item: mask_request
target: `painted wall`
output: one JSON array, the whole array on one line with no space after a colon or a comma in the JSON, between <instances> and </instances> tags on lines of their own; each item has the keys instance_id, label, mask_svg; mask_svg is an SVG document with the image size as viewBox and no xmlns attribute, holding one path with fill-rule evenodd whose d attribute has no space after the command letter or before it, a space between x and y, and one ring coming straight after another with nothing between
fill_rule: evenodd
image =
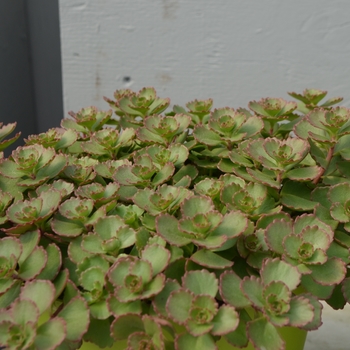
<instances>
[{"instance_id":1,"label":"painted wall","mask_svg":"<svg viewBox=\"0 0 350 350\"><path fill-rule=\"evenodd\" d=\"M116 89L127 88L138 90L145 86L154 86L161 97L171 97L172 103L183 104L195 98L213 97L215 106L245 107L249 100L265 97L288 97L287 91L301 91L306 88L318 88L330 91L330 96L345 96L345 105L350 106L350 67L349 63L350 43L350 0L285 0L230 0L132 0L59 0L60 13L64 111L77 111L82 107L94 105L107 110L108 106L103 100L103 96L111 97ZM349 304L344 312L335 312L325 307L324 325L319 331L310 333L305 350L344 350L349 348L349 335L347 331L350 309Z\"/></svg>"},{"instance_id":2,"label":"painted wall","mask_svg":"<svg viewBox=\"0 0 350 350\"><path fill-rule=\"evenodd\" d=\"M214 0L191 1L185 0L59 0L60 7L63 75L64 111L77 110L84 106L95 105L101 108L108 108L102 97L111 96L116 89L129 87L138 90L144 86L154 86L161 97L171 97L172 103L181 104L193 99L213 97L216 107L228 105L235 107L245 106L249 100L268 96L287 97L286 91L301 92L305 87L327 89L331 96L344 95L346 104L350 106L350 67L348 58L350 49L350 2L346 0L290 0L286 1L274 0L265 1L257 0Z\"/></svg>"}]
</instances>

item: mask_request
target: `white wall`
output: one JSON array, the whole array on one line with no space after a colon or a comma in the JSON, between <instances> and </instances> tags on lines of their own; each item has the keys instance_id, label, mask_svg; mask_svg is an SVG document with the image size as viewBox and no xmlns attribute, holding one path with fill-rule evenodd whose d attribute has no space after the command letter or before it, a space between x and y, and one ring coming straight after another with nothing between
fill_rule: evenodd
<instances>
[{"instance_id":1,"label":"white wall","mask_svg":"<svg viewBox=\"0 0 350 350\"><path fill-rule=\"evenodd\" d=\"M60 10L64 103L64 111L76 111L85 106L94 105L104 109L109 107L103 100L103 96L111 97L116 89L129 87L138 90L145 86L154 86L161 97L171 97L172 103L183 104L192 99L213 97L216 107L228 105L234 107L246 106L249 100L270 96L277 97L288 97L287 90L300 92L305 88L317 88L329 90L331 96L344 96L346 105L350 106L350 0L342 0L160 0L59 0ZM344 311L335 313L326 308L324 326L317 332L310 332L306 350L349 350L349 338L350 306Z\"/></svg>"},{"instance_id":2,"label":"white wall","mask_svg":"<svg viewBox=\"0 0 350 350\"><path fill-rule=\"evenodd\" d=\"M128 87L138 90L144 86L154 86L161 97L171 97L172 103L183 104L191 99L213 97L216 107L228 105L234 107L246 106L249 100L265 97L287 97L286 91L302 91L305 87L327 89L331 96L344 96L346 105L350 105L350 67L349 62L350 40L350 1L346 0L248 0L64 0L59 0L60 6L64 100L64 111L77 110L84 106L93 105L103 108L109 107L103 100L103 96L111 97L116 89ZM125 83L128 76L131 80Z\"/></svg>"}]
</instances>

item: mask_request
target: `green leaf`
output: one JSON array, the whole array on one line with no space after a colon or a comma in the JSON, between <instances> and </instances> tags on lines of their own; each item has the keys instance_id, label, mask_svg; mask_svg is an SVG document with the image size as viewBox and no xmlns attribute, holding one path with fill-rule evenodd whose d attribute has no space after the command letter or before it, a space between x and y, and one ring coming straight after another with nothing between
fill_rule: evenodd
<instances>
[{"instance_id":1,"label":"green leaf","mask_svg":"<svg viewBox=\"0 0 350 350\"><path fill-rule=\"evenodd\" d=\"M98 300L89 305L90 312L90 316L96 319L102 320L107 319L111 316L111 313L108 307L106 300Z\"/></svg>"},{"instance_id":2,"label":"green leaf","mask_svg":"<svg viewBox=\"0 0 350 350\"><path fill-rule=\"evenodd\" d=\"M44 268L41 272L37 277L37 279L49 280L53 280L57 275L61 267L62 263L61 251L60 250L56 244L52 243L46 247L47 258L47 262Z\"/></svg>"},{"instance_id":3,"label":"green leaf","mask_svg":"<svg viewBox=\"0 0 350 350\"><path fill-rule=\"evenodd\" d=\"M212 322L214 325L213 330L212 328L211 333L214 335L224 335L235 330L238 326L239 322L239 316L235 309L233 307L226 305L222 305L224 306L221 306L214 318Z\"/></svg>"},{"instance_id":4,"label":"green leaf","mask_svg":"<svg viewBox=\"0 0 350 350\"><path fill-rule=\"evenodd\" d=\"M277 189L280 189L281 183L280 185L280 181L274 179L274 177L270 176L269 175L258 170L247 168L246 170L248 173L250 175L258 182L267 186L270 187Z\"/></svg>"},{"instance_id":5,"label":"green leaf","mask_svg":"<svg viewBox=\"0 0 350 350\"><path fill-rule=\"evenodd\" d=\"M183 287L188 289L192 292L197 295L207 295L215 297L218 291L218 281L213 273L211 273L206 270L201 270L199 271L190 271L186 273L183 277Z\"/></svg>"},{"instance_id":6,"label":"green leaf","mask_svg":"<svg viewBox=\"0 0 350 350\"><path fill-rule=\"evenodd\" d=\"M169 180L172 176L174 174L175 168L174 164L169 162L170 163L165 164L159 172L153 177L152 181L151 181L153 186L158 186Z\"/></svg>"},{"instance_id":7,"label":"green leaf","mask_svg":"<svg viewBox=\"0 0 350 350\"><path fill-rule=\"evenodd\" d=\"M82 241L83 237L81 236L72 240L69 245L68 248L69 259L74 263L78 264L79 263L84 259L89 257L93 255L82 249Z\"/></svg>"},{"instance_id":8,"label":"green leaf","mask_svg":"<svg viewBox=\"0 0 350 350\"><path fill-rule=\"evenodd\" d=\"M0 309L2 308L6 308L12 304L19 295L20 294L21 286L21 282L19 281L15 281L9 289L8 288L6 292L0 294Z\"/></svg>"},{"instance_id":9,"label":"green leaf","mask_svg":"<svg viewBox=\"0 0 350 350\"><path fill-rule=\"evenodd\" d=\"M180 324L184 324L190 316L190 311L192 307L193 297L188 291L184 290L178 290L172 292L169 297L167 302L166 307L168 314L171 318L171 319Z\"/></svg>"},{"instance_id":10,"label":"green leaf","mask_svg":"<svg viewBox=\"0 0 350 350\"><path fill-rule=\"evenodd\" d=\"M112 314L116 317L127 314L141 314L142 310L141 300L137 300L129 302L120 302L114 295L110 295L108 299L108 308Z\"/></svg>"},{"instance_id":11,"label":"green leaf","mask_svg":"<svg viewBox=\"0 0 350 350\"><path fill-rule=\"evenodd\" d=\"M225 302L237 308L244 308L250 306L251 304L250 300L246 296L240 288L242 280L235 272L228 270L221 274L220 279L220 294Z\"/></svg>"},{"instance_id":12,"label":"green leaf","mask_svg":"<svg viewBox=\"0 0 350 350\"><path fill-rule=\"evenodd\" d=\"M219 135L213 131L208 128L208 126L204 125L197 125L194 130L194 135L198 142L211 146L215 146L219 145L223 143L223 141Z\"/></svg>"},{"instance_id":13,"label":"green leaf","mask_svg":"<svg viewBox=\"0 0 350 350\"><path fill-rule=\"evenodd\" d=\"M281 256L284 252L283 240L285 237L293 232L293 229L291 223L286 220L282 219L283 220L275 220L266 228L265 235L266 241L270 249L276 253L281 254Z\"/></svg>"},{"instance_id":14,"label":"green leaf","mask_svg":"<svg viewBox=\"0 0 350 350\"><path fill-rule=\"evenodd\" d=\"M60 271L53 282L55 289L55 299L56 299L60 296L63 291L63 290L67 291L66 287L68 282L69 274L68 269L63 269L65 270Z\"/></svg>"},{"instance_id":15,"label":"green leaf","mask_svg":"<svg viewBox=\"0 0 350 350\"><path fill-rule=\"evenodd\" d=\"M284 342L281 338L276 328L269 322L265 318L260 318L255 320L248 322L247 329L250 339L256 348L259 349L280 350L284 349Z\"/></svg>"},{"instance_id":16,"label":"green leaf","mask_svg":"<svg viewBox=\"0 0 350 350\"><path fill-rule=\"evenodd\" d=\"M50 281L42 280L34 280L26 283L21 289L20 298L29 300L33 301L38 308L40 313L41 314L48 310L54 300L55 294L55 290L54 286Z\"/></svg>"},{"instance_id":17,"label":"green leaf","mask_svg":"<svg viewBox=\"0 0 350 350\"><path fill-rule=\"evenodd\" d=\"M67 218L57 213L51 223L52 229L56 234L57 234L64 237L76 237L82 234L85 230L84 222L83 224L80 220L75 220Z\"/></svg>"},{"instance_id":18,"label":"green leaf","mask_svg":"<svg viewBox=\"0 0 350 350\"><path fill-rule=\"evenodd\" d=\"M21 264L19 269L18 271L19 277L23 278L21 279L29 280L35 277L41 273L45 267L45 266L47 262L47 254L44 248L40 246L36 246L35 248L26 260Z\"/></svg>"},{"instance_id":19,"label":"green leaf","mask_svg":"<svg viewBox=\"0 0 350 350\"><path fill-rule=\"evenodd\" d=\"M261 277L265 285L270 283L274 281L280 281L286 284L288 288L292 291L297 288L300 282L301 276L297 268L277 258L275 259L267 259L265 260L261 270Z\"/></svg>"},{"instance_id":20,"label":"green leaf","mask_svg":"<svg viewBox=\"0 0 350 350\"><path fill-rule=\"evenodd\" d=\"M167 266L170 260L170 253L168 250L161 246L157 244L153 244L145 247L141 254L141 259L146 260L151 264L153 272L153 276L155 276L164 270Z\"/></svg>"},{"instance_id":21,"label":"green leaf","mask_svg":"<svg viewBox=\"0 0 350 350\"><path fill-rule=\"evenodd\" d=\"M217 254L209 250L205 249L200 249L192 255L190 259L196 263L207 268L218 269L222 269L233 266L233 262L224 258Z\"/></svg>"},{"instance_id":22,"label":"green leaf","mask_svg":"<svg viewBox=\"0 0 350 350\"><path fill-rule=\"evenodd\" d=\"M32 300L18 299L11 305L11 311L14 323L18 324L23 326L30 322L36 324L39 318L39 310L38 308Z\"/></svg>"},{"instance_id":23,"label":"green leaf","mask_svg":"<svg viewBox=\"0 0 350 350\"><path fill-rule=\"evenodd\" d=\"M34 231L29 231L22 234L21 234L19 238L22 244L22 246L23 250L18 262L21 264L26 260L33 251L38 244L40 238L40 234L38 230Z\"/></svg>"},{"instance_id":24,"label":"green leaf","mask_svg":"<svg viewBox=\"0 0 350 350\"><path fill-rule=\"evenodd\" d=\"M21 241L14 237L5 237L0 239L0 242L1 256L10 259L12 255L15 260L19 260L20 256L23 255L23 246L21 243Z\"/></svg>"},{"instance_id":25,"label":"green leaf","mask_svg":"<svg viewBox=\"0 0 350 350\"><path fill-rule=\"evenodd\" d=\"M144 326L141 318L139 315L131 314L125 314L127 315L122 315L118 317L116 317L111 325L111 333L112 337L116 340L121 340L126 339L132 334L136 332L144 332Z\"/></svg>"},{"instance_id":26,"label":"green leaf","mask_svg":"<svg viewBox=\"0 0 350 350\"><path fill-rule=\"evenodd\" d=\"M58 313L58 317L62 318L66 321L67 327L67 332L66 339L72 341L76 341L80 340L83 334L87 331L89 323L89 310L86 301L81 297L75 297Z\"/></svg>"},{"instance_id":27,"label":"green leaf","mask_svg":"<svg viewBox=\"0 0 350 350\"><path fill-rule=\"evenodd\" d=\"M223 337L221 339L218 343L219 347L221 342L227 343L223 341L225 340L231 345L235 346L239 348L243 348L247 347L248 343L248 339L246 329L247 322L251 319L248 313L243 309L240 313L239 323L235 331L231 332L227 334ZM247 350L249 349L248 347Z\"/></svg>"},{"instance_id":28,"label":"green leaf","mask_svg":"<svg viewBox=\"0 0 350 350\"><path fill-rule=\"evenodd\" d=\"M301 280L301 284L305 289L308 292L320 299L327 299L331 296L334 289L334 286L328 286L322 285L316 282L311 276L312 275L303 275Z\"/></svg>"},{"instance_id":29,"label":"green leaf","mask_svg":"<svg viewBox=\"0 0 350 350\"><path fill-rule=\"evenodd\" d=\"M310 167L296 168L291 170L286 173L285 176L286 177L292 180L301 181L310 181L316 178L322 174L323 170L322 168L317 166L312 166L314 167Z\"/></svg>"},{"instance_id":30,"label":"green leaf","mask_svg":"<svg viewBox=\"0 0 350 350\"><path fill-rule=\"evenodd\" d=\"M311 200L311 191L309 187L305 184L294 181L288 181L282 186L281 197L281 201L283 205L292 209L300 211L312 211L315 207L317 203Z\"/></svg>"},{"instance_id":31,"label":"green leaf","mask_svg":"<svg viewBox=\"0 0 350 350\"><path fill-rule=\"evenodd\" d=\"M242 212L238 211L232 211L224 215L220 224L215 228L211 234L211 236L220 236L224 235L229 238L233 238L238 236L246 230L248 226L248 220L246 216Z\"/></svg>"},{"instance_id":32,"label":"green leaf","mask_svg":"<svg viewBox=\"0 0 350 350\"><path fill-rule=\"evenodd\" d=\"M162 237L169 243L176 246L183 246L188 244L192 241L183 235L178 228L178 222L176 218L168 214L165 214L157 216L156 221L157 228L157 233Z\"/></svg>"},{"instance_id":33,"label":"green leaf","mask_svg":"<svg viewBox=\"0 0 350 350\"><path fill-rule=\"evenodd\" d=\"M349 304L350 302L350 278L345 278L343 282L343 286L342 290L345 298L348 302Z\"/></svg>"},{"instance_id":34,"label":"green leaf","mask_svg":"<svg viewBox=\"0 0 350 350\"><path fill-rule=\"evenodd\" d=\"M213 339L209 334L205 334L197 337L193 336L190 334L184 334L180 335L175 339L176 349L181 350L189 350L187 349L196 350L216 350L217 348Z\"/></svg>"},{"instance_id":35,"label":"green leaf","mask_svg":"<svg viewBox=\"0 0 350 350\"><path fill-rule=\"evenodd\" d=\"M309 267L312 272L311 276L314 280L322 285L331 286L340 283L344 278L346 274L346 264L341 260L337 258L330 258L325 264L319 265L310 265Z\"/></svg>"},{"instance_id":36,"label":"green leaf","mask_svg":"<svg viewBox=\"0 0 350 350\"><path fill-rule=\"evenodd\" d=\"M110 332L110 321L109 319L103 320L97 320L91 317L88 331L84 335L83 341L84 340L85 341L92 342L101 348L107 347L107 346L111 347L115 342L113 338L111 337Z\"/></svg>"},{"instance_id":37,"label":"green leaf","mask_svg":"<svg viewBox=\"0 0 350 350\"><path fill-rule=\"evenodd\" d=\"M289 319L289 325L295 327L301 327L306 325L310 323L314 318L314 308L307 298L304 298L300 296L298 297L294 297L290 302L290 308L286 315Z\"/></svg>"},{"instance_id":38,"label":"green leaf","mask_svg":"<svg viewBox=\"0 0 350 350\"><path fill-rule=\"evenodd\" d=\"M265 306L265 301L263 295L263 285L260 279L257 278L253 276L249 277L251 278L244 278L241 284L241 286L242 290L247 297L253 305L254 306L258 308L263 309Z\"/></svg>"},{"instance_id":39,"label":"green leaf","mask_svg":"<svg viewBox=\"0 0 350 350\"><path fill-rule=\"evenodd\" d=\"M57 346L61 344L65 338L66 334L66 322L61 318L57 317L50 320L41 325L37 330L37 335L35 339L35 347L38 349L42 349L53 350L57 348Z\"/></svg>"},{"instance_id":40,"label":"green leaf","mask_svg":"<svg viewBox=\"0 0 350 350\"><path fill-rule=\"evenodd\" d=\"M160 293L156 295L153 301L153 304L157 313L160 313L163 317L168 317L168 313L166 307L167 301L171 293L180 289L180 286L178 282L173 280L168 279L165 284L164 288L163 289Z\"/></svg>"},{"instance_id":41,"label":"green leaf","mask_svg":"<svg viewBox=\"0 0 350 350\"><path fill-rule=\"evenodd\" d=\"M94 266L87 269L81 273L80 278L80 283L83 288L88 291L93 291L98 290L102 291L104 287L105 283L105 273L100 267Z\"/></svg>"}]
</instances>

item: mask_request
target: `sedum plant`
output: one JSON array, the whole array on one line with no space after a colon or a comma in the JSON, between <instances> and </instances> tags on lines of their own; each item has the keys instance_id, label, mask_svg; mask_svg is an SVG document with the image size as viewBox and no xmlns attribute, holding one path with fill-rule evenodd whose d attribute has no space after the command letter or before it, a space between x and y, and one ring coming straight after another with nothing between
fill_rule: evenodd
<instances>
[{"instance_id":1,"label":"sedum plant","mask_svg":"<svg viewBox=\"0 0 350 350\"><path fill-rule=\"evenodd\" d=\"M175 106L169 111L170 99L159 98L153 88L145 88L140 91L118 90L108 102L112 110L105 112L92 107L85 108L63 120L60 127L29 137L5 159L2 153L0 163L0 345L9 349L79 349L83 342L92 342L102 349L120 341L126 349L214 350L223 342L242 349L250 343L257 349L281 350L286 347L279 330L284 327L296 327L307 331L316 329L321 325L322 299L336 309L342 309L350 299L350 110L344 107L333 107L341 98L321 102L327 92L308 88L302 94L290 93L299 103L278 98L268 98L250 102L247 108L212 108L213 100L194 100L183 107ZM20 135L6 141L15 124L0 127L0 151L4 149Z\"/></svg>"}]
</instances>

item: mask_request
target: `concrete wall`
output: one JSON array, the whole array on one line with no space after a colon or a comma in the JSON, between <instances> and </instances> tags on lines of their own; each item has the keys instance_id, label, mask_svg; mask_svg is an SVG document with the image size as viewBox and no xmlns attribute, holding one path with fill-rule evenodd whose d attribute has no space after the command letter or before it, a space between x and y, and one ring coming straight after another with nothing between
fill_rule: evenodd
<instances>
[{"instance_id":1,"label":"concrete wall","mask_svg":"<svg viewBox=\"0 0 350 350\"><path fill-rule=\"evenodd\" d=\"M77 110L84 106L93 105L103 108L108 107L101 96L112 96L115 89L129 87L138 90L144 86L155 86L160 96L171 98L173 103L182 104L192 99L213 97L215 106L245 106L249 100L268 96L287 97L286 91L301 91L305 88L319 88L329 90L331 96L344 95L346 104L350 106L350 66L348 62L350 47L350 2L346 0L292 0L247 1L239 0L192 1L184 0L99 0L59 0L61 21L64 110Z\"/></svg>"}]
</instances>

